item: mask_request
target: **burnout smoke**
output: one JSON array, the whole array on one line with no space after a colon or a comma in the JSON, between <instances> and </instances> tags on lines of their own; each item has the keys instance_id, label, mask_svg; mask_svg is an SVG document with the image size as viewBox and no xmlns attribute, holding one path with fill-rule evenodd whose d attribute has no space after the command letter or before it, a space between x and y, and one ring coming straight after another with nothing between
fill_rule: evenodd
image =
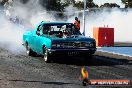
<instances>
[{"instance_id":1,"label":"burnout smoke","mask_svg":"<svg viewBox=\"0 0 132 88\"><path fill-rule=\"evenodd\" d=\"M1 20L0 23L0 28L1 26L0 31L0 47L5 48L5 49L15 53L20 53L23 49L22 45L21 47L22 41L22 37L21 37L23 32L24 32L23 28L21 28L16 25L12 23L4 16L0 15Z\"/></svg>"},{"instance_id":2,"label":"burnout smoke","mask_svg":"<svg viewBox=\"0 0 132 88\"><path fill-rule=\"evenodd\" d=\"M54 21L55 19L53 15L54 14L49 14L48 16L48 14L41 6L38 1L39 0L30 0L25 4L20 3L20 1L18 0L14 0L13 4L10 8L5 11L3 11L0 15L0 28L1 26L0 33L0 47L1 47L15 54L19 54L24 51L25 51L25 49L22 45L22 41L23 33L28 30L32 30L36 25L37 24L42 21ZM15 19L13 18L18 17L19 21L19 23L14 23L11 21L8 20L11 18Z\"/></svg>"},{"instance_id":3,"label":"burnout smoke","mask_svg":"<svg viewBox=\"0 0 132 88\"><path fill-rule=\"evenodd\" d=\"M86 11L86 19L85 23L86 22L85 28L86 34L85 32L86 36L94 37L93 36L93 27L105 27L103 26L108 27L106 26L114 28L115 43L116 42L132 42L131 37L130 37L132 32L132 28L131 23L132 19L131 15L132 17L132 9L119 9L115 8L113 9L94 9L94 11ZM80 17L81 23L81 33L83 30L83 26L82 22L83 22L82 18L83 17L78 15L79 19ZM74 16L67 21L72 22L73 22L74 18L76 15Z\"/></svg>"},{"instance_id":4,"label":"burnout smoke","mask_svg":"<svg viewBox=\"0 0 132 88\"><path fill-rule=\"evenodd\" d=\"M42 21L65 21L65 19L59 19L55 16L57 12L51 11L47 11L39 4L38 0L29 0L27 3L23 4L19 2L21 0L14 0L14 1L10 9L4 12L9 16L5 16L4 14L0 14L0 28L1 26L0 33L0 47L6 48L7 49L12 52L17 53L18 53L24 50L25 48L21 45L22 43L22 36L25 31L30 30L36 26L36 24L40 23ZM104 27L104 25L109 27L113 27L115 30L115 42L132 42L131 38L132 28L131 24L132 18L132 9L123 10L121 9L108 9L100 10L96 9L93 11L87 11L86 14L86 31L86 36L90 36L93 37L93 27ZM82 16L82 11L80 12L75 8L72 6L66 7L64 15L66 15L68 20L66 21L71 22L73 22L75 17L78 16L81 21L81 33L83 30L82 21L83 23ZM12 17L14 18L16 16L20 19L21 23L21 25L17 24L15 24L9 21L9 18Z\"/></svg>"},{"instance_id":5,"label":"burnout smoke","mask_svg":"<svg viewBox=\"0 0 132 88\"><path fill-rule=\"evenodd\" d=\"M18 1L14 2L13 11L12 10L13 15L15 15L19 16L19 18L23 19L27 24L24 25L29 26L30 24L30 28L32 25L33 27L37 25L36 24L40 23L42 21L55 21L54 12L50 13L51 12L47 13L49 12L45 10L40 4L39 0L30 0L25 4L23 4Z\"/></svg>"},{"instance_id":6,"label":"burnout smoke","mask_svg":"<svg viewBox=\"0 0 132 88\"><path fill-rule=\"evenodd\" d=\"M114 28L115 38L115 42L132 42L131 37L130 37L132 32L131 28L132 29L131 23L132 19L131 15L132 17L132 11L131 9L127 10L124 10L124 11L120 9L112 9L111 11L105 10L103 10L103 11L99 13L99 12L91 14L88 17L87 15L86 22L86 32L87 36L94 36L92 35L93 33L93 27L104 27L104 24L106 28L107 26L110 27Z\"/></svg>"},{"instance_id":7,"label":"burnout smoke","mask_svg":"<svg viewBox=\"0 0 132 88\"><path fill-rule=\"evenodd\" d=\"M132 28L131 24L132 20L132 9L120 9L116 8L108 9L104 8L106 9L93 9L93 12L92 10L86 11L85 20L85 31L86 36L94 37L93 36L93 27L109 27L114 28L115 43L116 42L132 42L131 36L132 34ZM73 22L75 17L78 16L81 21L81 32L83 32L83 21L82 17L83 11L78 11L74 16L70 17L69 17L68 21L71 22ZM68 7L67 10L68 12Z\"/></svg>"}]
</instances>

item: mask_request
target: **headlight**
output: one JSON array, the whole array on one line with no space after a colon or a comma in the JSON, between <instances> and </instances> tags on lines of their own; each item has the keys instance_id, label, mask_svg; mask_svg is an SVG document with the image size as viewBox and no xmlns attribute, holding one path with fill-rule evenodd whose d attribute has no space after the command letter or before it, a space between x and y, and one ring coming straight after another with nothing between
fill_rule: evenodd
<instances>
[{"instance_id":1,"label":"headlight","mask_svg":"<svg viewBox=\"0 0 132 88\"><path fill-rule=\"evenodd\" d=\"M85 47L93 47L95 45L91 42L86 42L85 45Z\"/></svg>"},{"instance_id":2,"label":"headlight","mask_svg":"<svg viewBox=\"0 0 132 88\"><path fill-rule=\"evenodd\" d=\"M85 41L84 43L83 41L81 44L81 47L85 47L86 45Z\"/></svg>"},{"instance_id":3,"label":"headlight","mask_svg":"<svg viewBox=\"0 0 132 88\"><path fill-rule=\"evenodd\" d=\"M56 48L57 47L57 43L52 43L52 48Z\"/></svg>"},{"instance_id":4,"label":"headlight","mask_svg":"<svg viewBox=\"0 0 132 88\"><path fill-rule=\"evenodd\" d=\"M57 48L61 47L61 46L58 42L57 44Z\"/></svg>"},{"instance_id":5,"label":"headlight","mask_svg":"<svg viewBox=\"0 0 132 88\"><path fill-rule=\"evenodd\" d=\"M90 47L90 42L86 42L85 45L85 47Z\"/></svg>"},{"instance_id":6,"label":"headlight","mask_svg":"<svg viewBox=\"0 0 132 88\"><path fill-rule=\"evenodd\" d=\"M52 48L59 48L64 46L63 43L53 43L52 46Z\"/></svg>"},{"instance_id":7,"label":"headlight","mask_svg":"<svg viewBox=\"0 0 132 88\"><path fill-rule=\"evenodd\" d=\"M92 43L91 42L90 47L93 47L95 45Z\"/></svg>"}]
</instances>

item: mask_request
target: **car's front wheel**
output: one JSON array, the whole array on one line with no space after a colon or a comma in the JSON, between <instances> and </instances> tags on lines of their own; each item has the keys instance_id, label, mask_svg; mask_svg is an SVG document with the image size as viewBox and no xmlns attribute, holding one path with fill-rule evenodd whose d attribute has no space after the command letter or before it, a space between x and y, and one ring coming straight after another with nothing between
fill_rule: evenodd
<instances>
[{"instance_id":1,"label":"car's front wheel","mask_svg":"<svg viewBox=\"0 0 132 88\"><path fill-rule=\"evenodd\" d=\"M45 46L43 49L43 52L44 56L43 57L44 61L48 63L51 62L51 58L49 54L48 50Z\"/></svg>"}]
</instances>

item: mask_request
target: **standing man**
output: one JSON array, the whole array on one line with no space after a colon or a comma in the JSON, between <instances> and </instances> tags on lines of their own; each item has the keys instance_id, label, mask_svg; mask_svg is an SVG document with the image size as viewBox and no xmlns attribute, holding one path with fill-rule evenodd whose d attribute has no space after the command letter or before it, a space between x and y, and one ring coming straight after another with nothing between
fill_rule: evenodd
<instances>
[{"instance_id":1,"label":"standing man","mask_svg":"<svg viewBox=\"0 0 132 88\"><path fill-rule=\"evenodd\" d=\"M77 17L75 17L74 26L75 24L75 33L77 34L81 34L80 31L80 19L79 21Z\"/></svg>"}]
</instances>

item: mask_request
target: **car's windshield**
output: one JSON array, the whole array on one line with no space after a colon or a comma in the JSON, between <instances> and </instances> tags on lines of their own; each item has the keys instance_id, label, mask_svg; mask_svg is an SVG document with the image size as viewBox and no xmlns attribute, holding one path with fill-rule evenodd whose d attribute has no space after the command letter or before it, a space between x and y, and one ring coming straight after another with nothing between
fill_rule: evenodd
<instances>
[{"instance_id":1,"label":"car's windshield","mask_svg":"<svg viewBox=\"0 0 132 88\"><path fill-rule=\"evenodd\" d=\"M81 35L80 31L79 33L77 32L76 31L74 24L71 23L67 24L69 23L65 24L44 24L43 27L43 34L47 34L52 36L53 35L59 35L56 37L65 35L67 36L76 35Z\"/></svg>"}]
</instances>

